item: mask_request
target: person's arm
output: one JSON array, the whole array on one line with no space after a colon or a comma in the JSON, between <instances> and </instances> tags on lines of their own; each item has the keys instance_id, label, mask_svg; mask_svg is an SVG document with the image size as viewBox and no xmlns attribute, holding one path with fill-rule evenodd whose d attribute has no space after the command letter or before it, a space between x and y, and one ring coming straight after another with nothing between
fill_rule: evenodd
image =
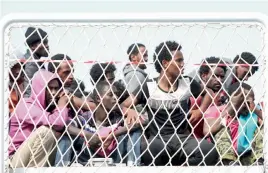
<instances>
[{"instance_id":1,"label":"person's arm","mask_svg":"<svg viewBox=\"0 0 268 173\"><path fill-rule=\"evenodd\" d=\"M199 121L202 117L205 112L211 104L212 103L212 99L211 96L213 93L214 92L210 89L208 89L206 88L207 91L206 92L205 96L204 96L201 104L199 108L199 109L192 110L190 113L191 115L189 121L191 123L193 123ZM194 97L197 98L203 92L203 88L199 83L194 80L193 80L190 85L191 92Z\"/></svg>"},{"instance_id":2,"label":"person's arm","mask_svg":"<svg viewBox=\"0 0 268 173\"><path fill-rule=\"evenodd\" d=\"M66 106L68 102L68 98L65 96L66 97L62 97L59 99L58 106L51 112L46 112L46 110L40 108L40 107L33 105L29 106L28 108L23 106L25 104L21 104L19 105L24 107L19 108L20 112L15 112L20 122L22 122L26 124L31 124L35 126L42 126L42 125L46 126L50 126L57 131L61 131L65 126L68 121L69 121L68 110Z\"/></svg>"},{"instance_id":3,"label":"person's arm","mask_svg":"<svg viewBox=\"0 0 268 173\"><path fill-rule=\"evenodd\" d=\"M131 93L130 95L120 106L120 107L123 117L127 117L127 123L128 125L131 124L135 123L137 118L139 118L139 114L136 110L132 109L131 110L131 106L135 105L139 102L138 101Z\"/></svg>"},{"instance_id":4,"label":"person's arm","mask_svg":"<svg viewBox=\"0 0 268 173\"><path fill-rule=\"evenodd\" d=\"M208 136L216 134L219 130L220 131L221 128L224 127L222 121L222 119L220 118L205 118L204 121L203 132L204 136Z\"/></svg>"},{"instance_id":5,"label":"person's arm","mask_svg":"<svg viewBox=\"0 0 268 173\"><path fill-rule=\"evenodd\" d=\"M225 126L227 125L227 120L225 119L229 116L228 109L224 109L223 112L219 113L221 112L217 109L212 109L210 108L206 113L204 117L204 119L203 134L206 136L213 135L217 133L219 131ZM219 106L218 108L220 109Z\"/></svg>"},{"instance_id":6,"label":"person's arm","mask_svg":"<svg viewBox=\"0 0 268 173\"><path fill-rule=\"evenodd\" d=\"M120 136L131 132L136 130L136 129L140 128L140 125L139 124L135 124L135 125L128 127L119 127L115 132L114 130L113 134L115 137L119 137Z\"/></svg>"},{"instance_id":7,"label":"person's arm","mask_svg":"<svg viewBox=\"0 0 268 173\"><path fill-rule=\"evenodd\" d=\"M71 135L75 136L75 137L79 136L85 139L86 142L92 147L100 146L101 142L101 141L97 133L92 133L81 129L76 127L71 124L67 127L67 132Z\"/></svg>"},{"instance_id":8,"label":"person's arm","mask_svg":"<svg viewBox=\"0 0 268 173\"><path fill-rule=\"evenodd\" d=\"M71 97L73 98L72 102L76 105L74 106L79 109L79 108L87 111L91 111L95 110L96 106L96 104L94 102L89 100L90 99L82 99L75 96Z\"/></svg>"},{"instance_id":9,"label":"person's arm","mask_svg":"<svg viewBox=\"0 0 268 173\"><path fill-rule=\"evenodd\" d=\"M262 121L263 119L262 111L258 106L257 108L253 100L250 100L248 101L250 110L256 114Z\"/></svg>"},{"instance_id":10,"label":"person's arm","mask_svg":"<svg viewBox=\"0 0 268 173\"><path fill-rule=\"evenodd\" d=\"M120 107L124 113L125 111L126 113L127 109L128 109L132 107L133 106L137 105L139 101L137 97L136 97L132 94L130 94L128 98L120 105Z\"/></svg>"}]
</instances>

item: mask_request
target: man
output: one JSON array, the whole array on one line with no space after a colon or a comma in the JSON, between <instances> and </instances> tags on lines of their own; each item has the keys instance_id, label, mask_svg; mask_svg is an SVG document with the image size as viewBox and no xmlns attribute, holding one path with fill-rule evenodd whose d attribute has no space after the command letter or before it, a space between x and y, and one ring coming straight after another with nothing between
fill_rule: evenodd
<instances>
[{"instance_id":1,"label":"man","mask_svg":"<svg viewBox=\"0 0 268 173\"><path fill-rule=\"evenodd\" d=\"M147 81L148 81L148 76L145 70L147 68L146 63L148 60L148 52L144 44L138 43L132 43L128 48L127 52L129 59L130 63L125 66L123 70L124 76L124 80L126 84L127 92L129 93L133 93L137 88L141 88L142 84ZM128 139L128 135L124 140L124 142L118 147L121 147L121 145L127 145L124 143L128 143L129 148L133 148L135 147L136 156L137 160L134 164L136 165L140 165L141 159L139 158L140 154L140 147L139 149L141 142L140 138L141 134L141 132L139 129L133 134L134 138L132 140L136 140L131 142L131 140L132 139ZM144 120L148 119L147 113L142 111L144 106L144 105L139 104L141 105L136 105L135 108L138 112L142 112L143 114L144 116ZM135 158L135 155L131 152L128 157L128 158ZM132 165L132 161L133 160L129 159L128 160L127 164L131 166ZM135 143L135 146L132 147L131 143Z\"/></svg>"},{"instance_id":2,"label":"man","mask_svg":"<svg viewBox=\"0 0 268 173\"><path fill-rule=\"evenodd\" d=\"M75 93L71 93L69 92L73 90L70 88L74 80L73 73L74 72L73 67L72 59L67 55L61 54L57 54L50 58L53 61L48 64L48 71L53 72L51 73L56 73L58 76L60 78L65 90L65 94L69 95L73 95ZM89 111L94 110L96 106L91 100L87 101L86 100L73 96L74 101L72 106L78 110L81 108L87 111Z\"/></svg>"},{"instance_id":3,"label":"man","mask_svg":"<svg viewBox=\"0 0 268 173\"><path fill-rule=\"evenodd\" d=\"M55 130L60 131L64 129L65 123L69 120L68 115L68 110L66 107L68 100L67 96L59 98L59 94L61 89L61 84L58 78L50 72L43 70L39 70L34 76L32 80L32 90L30 98L25 98L18 103L17 107L11 116L10 123L10 130L9 135L11 139L11 143L9 146L9 152L12 168L21 167L41 167L49 165L48 161L56 142L56 138ZM52 131L49 127L52 127Z\"/></svg>"},{"instance_id":4,"label":"man","mask_svg":"<svg viewBox=\"0 0 268 173\"><path fill-rule=\"evenodd\" d=\"M70 103L68 104L68 108L70 108L69 112L69 116L73 118L77 115L81 109L87 111L91 111L95 109L96 107L95 103L86 100L75 96L74 90L71 87L74 80L73 73L73 66L72 59L67 55L61 54L57 54L50 58L53 61L48 64L48 71L49 71L56 74L59 78L64 88L64 95L69 96L67 97L72 98ZM55 164L55 165L59 166L63 166L68 164L70 162L71 158L72 148L69 148L73 140L69 138L69 135L62 135L62 136L58 144L58 150L56 155Z\"/></svg>"},{"instance_id":5,"label":"man","mask_svg":"<svg viewBox=\"0 0 268 173\"><path fill-rule=\"evenodd\" d=\"M72 59L67 55L61 54L57 54L51 57L51 61L48 65L48 71L53 72L51 73L55 73L58 75L62 82L64 87L66 88L70 87L74 79L73 74L74 70L73 69L73 64Z\"/></svg>"},{"instance_id":6,"label":"man","mask_svg":"<svg viewBox=\"0 0 268 173\"><path fill-rule=\"evenodd\" d=\"M149 117L149 127L150 133L149 144L147 148L144 147L145 153L143 157L144 163L147 165L164 165L169 164L178 165L182 164L187 160L187 165L197 165L201 164L210 165L214 164L218 154L211 144L206 141L199 142L190 135L188 123L189 104L189 100L191 93L196 97L200 94L201 90L200 84L188 77L183 77L184 60L180 45L174 41L168 41L162 43L156 47L154 58L156 71L161 75L152 81L147 82L142 86L142 90L138 89L133 92L133 96L124 102L125 106L131 105L134 101L134 105L141 103L146 105L147 110ZM201 109L206 109L208 105L202 106L201 104Z\"/></svg>"},{"instance_id":7,"label":"man","mask_svg":"<svg viewBox=\"0 0 268 173\"><path fill-rule=\"evenodd\" d=\"M223 59L225 63L221 65L224 65L229 66L225 76L226 77L225 82L223 86L224 90L227 91L230 85L236 82L241 81L247 81L249 77L251 77L258 69L258 63L255 56L252 53L248 52L242 52L241 54L236 56L232 62L230 59L224 58ZM195 76L195 80L199 82L201 80L198 75L197 77L195 74L197 73L194 71L190 73L189 76L193 77Z\"/></svg>"},{"instance_id":8,"label":"man","mask_svg":"<svg viewBox=\"0 0 268 173\"><path fill-rule=\"evenodd\" d=\"M209 92L212 97L212 105L215 104L217 105L222 103L217 103L216 100L221 102L221 99L214 99L217 97L221 97L222 86L224 82L226 70L227 66L221 65L225 63L219 58L213 57L208 57L202 61L202 66L200 66L199 71L199 76L204 87L203 94L202 94L195 100L192 96L191 99L191 103L193 107L192 109L198 109L200 106L203 100L206 93L207 92ZM203 125L204 121L202 116L199 121L196 123L191 123L194 128L194 133L197 138L202 138L204 137L203 132Z\"/></svg>"},{"instance_id":9,"label":"man","mask_svg":"<svg viewBox=\"0 0 268 173\"><path fill-rule=\"evenodd\" d=\"M42 62L34 62L30 60L39 60L43 57L48 57L49 48L48 44L48 40L47 38L48 36L46 32L39 28L29 27L25 33L27 49L27 53L25 55L26 60L30 61L25 64L25 73L26 73L25 77L24 86L26 87L24 95L24 97L28 98L31 94L31 80L33 76L39 69L44 68L44 66Z\"/></svg>"},{"instance_id":10,"label":"man","mask_svg":"<svg viewBox=\"0 0 268 173\"><path fill-rule=\"evenodd\" d=\"M258 162L258 164L263 164L263 146L262 148L263 140L262 131L261 127L262 123L258 119L262 120L263 118L262 111L258 109L255 105L254 100L254 93L252 89L249 85L245 83L241 83L237 82L237 83L232 84L229 88L228 94L230 95L229 104L215 105L212 106L205 112L204 134L210 137L214 140L217 146L217 149L221 157L220 158L224 165L230 165L242 163L242 165L251 165L255 162Z\"/></svg>"},{"instance_id":11,"label":"man","mask_svg":"<svg viewBox=\"0 0 268 173\"><path fill-rule=\"evenodd\" d=\"M127 64L124 68L123 70L124 76L125 81L127 85L127 88L128 92L132 93L136 88L141 86L146 80L147 78L147 74L144 70L147 68L145 63L148 61L148 52L143 44L139 43L135 44L130 45L127 51L127 53L129 56L130 64Z\"/></svg>"},{"instance_id":12,"label":"man","mask_svg":"<svg viewBox=\"0 0 268 173\"><path fill-rule=\"evenodd\" d=\"M203 60L202 65L199 70L199 75L203 84L206 87L204 88L209 88L215 93L216 93L222 89L222 85L224 81L226 70L227 72L227 67L221 64L224 64L224 60L223 62L220 58L212 57L210 57ZM218 64L220 65L217 65Z\"/></svg>"}]
</instances>

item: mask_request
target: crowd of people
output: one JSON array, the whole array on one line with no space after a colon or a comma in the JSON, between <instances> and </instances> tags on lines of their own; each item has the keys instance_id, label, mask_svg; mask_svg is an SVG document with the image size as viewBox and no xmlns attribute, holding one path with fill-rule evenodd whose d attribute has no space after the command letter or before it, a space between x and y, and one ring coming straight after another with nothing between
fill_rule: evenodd
<instances>
[{"instance_id":1,"label":"crowd of people","mask_svg":"<svg viewBox=\"0 0 268 173\"><path fill-rule=\"evenodd\" d=\"M94 88L89 92L85 91L84 82L73 77L74 71L72 58L64 54L57 54L51 57L47 67L40 58L49 56L48 34L40 28L29 27L25 34L28 49L25 55L18 52L10 54L9 110L10 114L9 129L10 144L8 149L9 153L10 166L14 168L25 167L71 166L74 162L86 166L92 158L112 158L114 163L124 163L130 166L153 166L176 165L192 166L201 165L263 165L263 113L262 103L255 103L253 89L244 82L258 70L256 57L251 52L242 52L232 60L212 56L203 59L197 73L184 74L184 59L181 45L175 41L166 41L159 44L155 49L153 57L155 69L160 75L150 80L145 70L148 59L148 51L145 45L140 43L132 43L126 53L130 62L123 68L124 79L115 82L116 66L112 63L94 63L89 72Z\"/></svg>"}]
</instances>

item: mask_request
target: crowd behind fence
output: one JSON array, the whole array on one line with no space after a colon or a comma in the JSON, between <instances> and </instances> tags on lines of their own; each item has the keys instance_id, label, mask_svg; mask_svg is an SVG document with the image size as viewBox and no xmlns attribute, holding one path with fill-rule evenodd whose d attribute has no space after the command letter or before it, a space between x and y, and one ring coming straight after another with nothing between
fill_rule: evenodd
<instances>
[{"instance_id":1,"label":"crowd behind fence","mask_svg":"<svg viewBox=\"0 0 268 173\"><path fill-rule=\"evenodd\" d=\"M125 51L129 58L129 62L122 71L124 80L115 81L116 66L112 63L103 63L95 62L89 72L93 87L91 92L86 92L84 82L73 77L74 70L72 58L64 54L57 54L52 56L47 67L40 57L49 57L48 34L40 28L29 27L25 34L28 49L25 55L15 51L9 53L9 78L9 155L10 167L15 168L25 167L70 166L77 163L84 166L92 166L92 161L104 158L109 159L109 165L123 163L129 166L200 165L263 165L263 103L255 103L252 87L245 83L258 69L258 63L255 56L249 52L242 52L231 60L220 57L204 57L200 65L197 73L184 74L184 58L181 50L183 46L175 41L166 41L159 44L155 49L153 57L155 69L160 75L156 78L150 79L145 71L148 60L148 52L145 44L139 43L134 43Z\"/></svg>"}]
</instances>

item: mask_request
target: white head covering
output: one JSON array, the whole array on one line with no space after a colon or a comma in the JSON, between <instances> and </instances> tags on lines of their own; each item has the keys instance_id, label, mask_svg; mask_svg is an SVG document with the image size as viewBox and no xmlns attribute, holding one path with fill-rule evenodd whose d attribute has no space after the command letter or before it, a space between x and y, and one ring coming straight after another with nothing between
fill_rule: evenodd
<instances>
[{"instance_id":1,"label":"white head covering","mask_svg":"<svg viewBox=\"0 0 268 173\"><path fill-rule=\"evenodd\" d=\"M22 54L19 50L15 50L15 51L9 53L9 57L10 59L9 64L9 68L15 67L14 66L18 63L20 62L18 61L25 58L23 54L23 52Z\"/></svg>"}]
</instances>

